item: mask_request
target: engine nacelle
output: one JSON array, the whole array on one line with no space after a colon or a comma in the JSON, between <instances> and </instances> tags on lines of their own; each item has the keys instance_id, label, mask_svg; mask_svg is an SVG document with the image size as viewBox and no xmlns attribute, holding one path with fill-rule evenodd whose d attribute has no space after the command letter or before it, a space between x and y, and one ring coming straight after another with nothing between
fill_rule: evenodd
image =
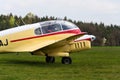
<instances>
[{"instance_id":1,"label":"engine nacelle","mask_svg":"<svg viewBox=\"0 0 120 80\"><path fill-rule=\"evenodd\" d=\"M76 42L75 41L70 43L70 44L64 46L53 48L55 49L51 48L53 49L44 49L33 52L33 55L41 55L46 56L44 55L51 56L69 56L69 53L73 52L77 52L83 50L90 49L91 47L91 42L88 40L85 40ZM48 53L49 53L49 54L48 55Z\"/></svg>"}]
</instances>

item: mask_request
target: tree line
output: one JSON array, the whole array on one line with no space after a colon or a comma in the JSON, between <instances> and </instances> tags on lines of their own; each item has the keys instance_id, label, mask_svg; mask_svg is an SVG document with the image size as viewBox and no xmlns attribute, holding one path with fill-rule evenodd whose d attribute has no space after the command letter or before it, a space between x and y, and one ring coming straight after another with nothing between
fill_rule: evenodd
<instances>
[{"instance_id":1,"label":"tree line","mask_svg":"<svg viewBox=\"0 0 120 80\"><path fill-rule=\"evenodd\" d=\"M93 46L103 46L104 40L106 40L104 45L107 46L120 46L120 26L116 25L104 25L104 23L102 23L102 22L98 24L99 23L92 23L94 22L88 23L80 21L74 21L70 19L67 19L66 15L63 20L69 21L72 22L78 26L81 30L81 31L88 32L88 34L94 35L96 36L96 40L93 42L92 43ZM24 17L19 16L15 15L11 15L13 14L11 13L8 15L0 15L0 31L3 30L14 27L16 27L27 24L35 23L49 20L55 20L59 19L53 16L47 17L49 16L42 17L38 17L38 16L31 13L29 13Z\"/></svg>"}]
</instances>

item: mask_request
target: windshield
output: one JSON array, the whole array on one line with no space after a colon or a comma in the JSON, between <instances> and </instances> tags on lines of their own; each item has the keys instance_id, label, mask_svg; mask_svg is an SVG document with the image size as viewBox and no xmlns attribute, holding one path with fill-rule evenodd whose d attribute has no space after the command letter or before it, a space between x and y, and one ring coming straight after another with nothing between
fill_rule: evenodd
<instances>
[{"instance_id":1,"label":"windshield","mask_svg":"<svg viewBox=\"0 0 120 80\"><path fill-rule=\"evenodd\" d=\"M42 34L40 33L45 34L61 31L64 30L66 30L78 28L76 25L70 22L64 21L47 21L49 22L44 22L40 23L41 27L40 29L36 29L35 33L38 34Z\"/></svg>"},{"instance_id":2,"label":"windshield","mask_svg":"<svg viewBox=\"0 0 120 80\"><path fill-rule=\"evenodd\" d=\"M65 22L61 24L63 25L62 26L63 30L71 29L75 28L79 28L74 24L69 22Z\"/></svg>"}]
</instances>

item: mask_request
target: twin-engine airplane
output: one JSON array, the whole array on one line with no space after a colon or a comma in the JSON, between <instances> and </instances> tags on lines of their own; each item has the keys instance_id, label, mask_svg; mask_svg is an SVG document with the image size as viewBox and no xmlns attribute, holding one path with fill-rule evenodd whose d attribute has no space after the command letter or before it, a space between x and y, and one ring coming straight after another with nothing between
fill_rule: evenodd
<instances>
[{"instance_id":1,"label":"twin-engine airplane","mask_svg":"<svg viewBox=\"0 0 120 80\"><path fill-rule=\"evenodd\" d=\"M72 62L71 57L70 59L69 54L75 52L83 50L90 49L91 47L91 40L92 42L95 38L95 36L91 35L86 35L86 32L81 32L81 31L77 26L72 23L66 21L54 20L52 21L47 21L38 23L30 24L22 26L9 29L1 31L0 32L0 52L29 52L33 55L41 55L46 56L46 62L49 63L54 63L55 61L55 56L61 56L62 58L61 62L64 64L71 64Z\"/></svg>"}]
</instances>

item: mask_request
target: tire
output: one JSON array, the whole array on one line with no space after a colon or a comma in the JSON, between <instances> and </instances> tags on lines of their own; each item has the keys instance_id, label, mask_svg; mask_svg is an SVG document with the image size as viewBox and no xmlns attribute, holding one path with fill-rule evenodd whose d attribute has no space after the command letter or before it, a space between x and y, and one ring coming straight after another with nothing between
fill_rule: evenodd
<instances>
[{"instance_id":1,"label":"tire","mask_svg":"<svg viewBox=\"0 0 120 80\"><path fill-rule=\"evenodd\" d=\"M69 57L63 57L62 60L62 64L71 64L72 62L71 58Z\"/></svg>"},{"instance_id":2,"label":"tire","mask_svg":"<svg viewBox=\"0 0 120 80\"><path fill-rule=\"evenodd\" d=\"M46 63L54 63L55 61L55 57L47 56L46 59Z\"/></svg>"}]
</instances>

